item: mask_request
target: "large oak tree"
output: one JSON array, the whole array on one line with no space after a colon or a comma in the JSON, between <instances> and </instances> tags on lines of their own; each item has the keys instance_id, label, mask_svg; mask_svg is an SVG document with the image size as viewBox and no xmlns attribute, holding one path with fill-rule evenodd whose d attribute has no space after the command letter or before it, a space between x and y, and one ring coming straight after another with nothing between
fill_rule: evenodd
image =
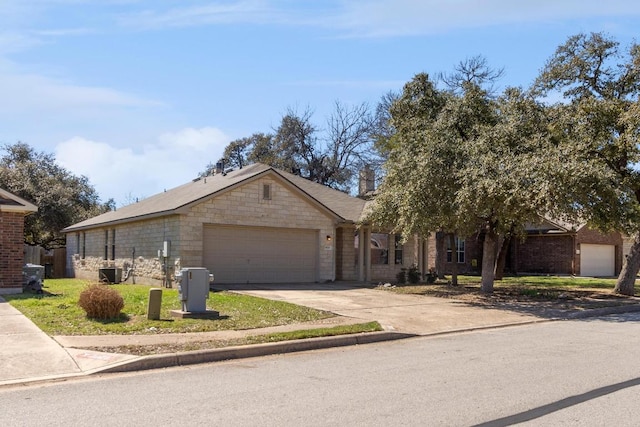
<instances>
[{"instance_id":1,"label":"large oak tree","mask_svg":"<svg viewBox=\"0 0 640 427\"><path fill-rule=\"evenodd\" d=\"M113 199L102 204L98 195L86 177L74 175L57 164L53 155L37 151L25 143L18 142L12 145L3 145L4 154L0 158L0 186L24 199L34 203L39 210L25 218L25 244L38 245L47 249L65 246L65 237L60 230L75 223L115 208Z\"/></svg>"},{"instance_id":2,"label":"large oak tree","mask_svg":"<svg viewBox=\"0 0 640 427\"><path fill-rule=\"evenodd\" d=\"M640 45L634 44L623 50L617 42L601 33L573 35L555 51L535 82L534 93L544 99L560 95L563 100L553 105L554 130L567 156L564 169L572 171L563 176L561 183L572 192L568 198L573 215L604 231L614 229L626 232L635 238L629 256L625 259L614 292L633 296L635 280L640 268L640 171L637 166L640 161Z\"/></svg>"},{"instance_id":3,"label":"large oak tree","mask_svg":"<svg viewBox=\"0 0 640 427\"><path fill-rule=\"evenodd\" d=\"M549 206L549 183L556 159L544 107L518 89L508 89L497 99L472 81L463 82L461 90L442 90L425 74L418 74L405 87L402 95L391 107L392 123L396 132L391 140L389 158L385 167L387 173L368 219L376 224L393 227L404 235L442 231L467 236L477 233L483 236L482 291L492 293L500 237L523 228L525 223L537 221Z\"/></svg>"}]
</instances>

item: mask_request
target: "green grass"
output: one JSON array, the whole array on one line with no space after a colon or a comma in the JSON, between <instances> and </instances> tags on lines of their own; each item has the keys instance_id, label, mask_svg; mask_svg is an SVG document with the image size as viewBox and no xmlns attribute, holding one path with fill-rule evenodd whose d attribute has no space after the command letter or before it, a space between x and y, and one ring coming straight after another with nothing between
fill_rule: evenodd
<instances>
[{"instance_id":1,"label":"green grass","mask_svg":"<svg viewBox=\"0 0 640 427\"><path fill-rule=\"evenodd\" d=\"M93 347L89 349L96 351L111 352L123 354L144 355L190 351L256 344L268 343L300 339L363 333L381 331L383 330L378 322L370 322L366 323L323 328L257 335L228 340L213 340L193 342L177 344L173 343L168 343L152 345L126 345L115 347Z\"/></svg>"},{"instance_id":2,"label":"green grass","mask_svg":"<svg viewBox=\"0 0 640 427\"><path fill-rule=\"evenodd\" d=\"M549 301L556 300L561 296L575 298L589 296L596 296L600 298L606 298L614 296L613 291L617 279L588 278L567 276L510 276L494 282L494 291L492 296L504 299L526 297ZM439 280L432 284L402 285L388 289L397 293L425 295L452 298L463 298L473 295L481 295L481 277L461 275L458 279L458 286L448 286L449 275L445 281ZM636 284L636 295L640 290Z\"/></svg>"},{"instance_id":3,"label":"green grass","mask_svg":"<svg viewBox=\"0 0 640 427\"><path fill-rule=\"evenodd\" d=\"M562 276L509 276L494 282L494 287L509 286L523 286L535 288L543 288L550 287L556 289L562 288L569 289L580 289L584 288L599 289L613 289L617 279L588 278L584 277ZM458 276L459 285L471 285L480 284L481 280L480 276Z\"/></svg>"},{"instance_id":4,"label":"green grass","mask_svg":"<svg viewBox=\"0 0 640 427\"><path fill-rule=\"evenodd\" d=\"M79 294L91 282L74 279L52 279L45 282L44 294L40 295L30 293L4 296L7 301L33 321L36 325L50 335L146 334L196 332L249 329L313 321L333 317L332 313L317 310L288 303L226 292L218 292L210 293L206 308L220 312L220 319L181 319L171 317L170 310L181 308L177 289L163 289L161 313L161 320L147 320L147 311L149 286L127 284L109 285L123 296L125 304L120 318L104 321L88 319L78 304Z\"/></svg>"}]
</instances>

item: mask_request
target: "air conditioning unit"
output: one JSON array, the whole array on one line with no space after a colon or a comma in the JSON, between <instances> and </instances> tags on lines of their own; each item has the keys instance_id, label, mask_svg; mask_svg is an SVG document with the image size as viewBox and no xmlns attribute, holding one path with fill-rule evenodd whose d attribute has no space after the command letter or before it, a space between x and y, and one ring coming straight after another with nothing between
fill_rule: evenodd
<instances>
[{"instance_id":1,"label":"air conditioning unit","mask_svg":"<svg viewBox=\"0 0 640 427\"><path fill-rule=\"evenodd\" d=\"M98 278L101 282L105 281L111 284L118 284L121 282L122 274L122 268L112 267L106 268L100 268L99 271L99 278Z\"/></svg>"}]
</instances>

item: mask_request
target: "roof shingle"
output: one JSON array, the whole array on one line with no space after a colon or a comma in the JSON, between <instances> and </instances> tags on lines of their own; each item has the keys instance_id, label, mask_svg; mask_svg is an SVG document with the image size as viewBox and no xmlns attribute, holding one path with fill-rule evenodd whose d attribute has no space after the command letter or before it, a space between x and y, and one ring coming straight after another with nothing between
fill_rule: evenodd
<instances>
[{"instance_id":1,"label":"roof shingle","mask_svg":"<svg viewBox=\"0 0 640 427\"><path fill-rule=\"evenodd\" d=\"M204 177L152 196L141 201L103 214L86 220L66 228L62 231L69 232L109 224L134 221L140 219L175 214L180 209L212 197L220 192L231 188L255 177L270 173L274 173L329 210L342 220L355 222L359 220L365 205L365 201L336 190L260 163L256 163L228 173Z\"/></svg>"}]
</instances>

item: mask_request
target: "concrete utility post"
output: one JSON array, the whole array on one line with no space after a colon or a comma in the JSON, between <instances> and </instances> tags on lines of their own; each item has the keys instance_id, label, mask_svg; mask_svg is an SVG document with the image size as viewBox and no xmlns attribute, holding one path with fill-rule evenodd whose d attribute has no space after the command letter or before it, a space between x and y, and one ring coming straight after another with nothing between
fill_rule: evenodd
<instances>
[{"instance_id":1,"label":"concrete utility post","mask_svg":"<svg viewBox=\"0 0 640 427\"><path fill-rule=\"evenodd\" d=\"M162 288L151 288L149 292L149 297L147 315L148 320L160 320L160 315L162 299Z\"/></svg>"}]
</instances>

